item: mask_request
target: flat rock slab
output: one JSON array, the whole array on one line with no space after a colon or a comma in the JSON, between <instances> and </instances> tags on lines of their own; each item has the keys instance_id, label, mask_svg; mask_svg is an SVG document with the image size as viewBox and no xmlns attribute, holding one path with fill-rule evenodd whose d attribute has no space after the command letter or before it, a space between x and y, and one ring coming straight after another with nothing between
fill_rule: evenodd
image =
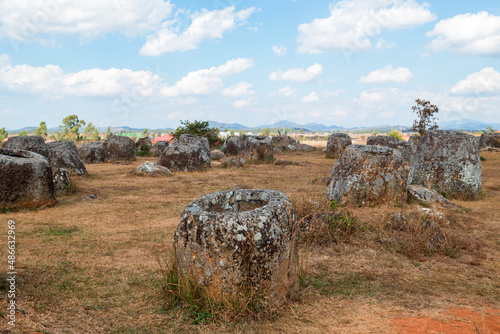
<instances>
[{"instance_id":1,"label":"flat rock slab","mask_svg":"<svg viewBox=\"0 0 500 334\"><path fill-rule=\"evenodd\" d=\"M464 208L449 201L436 191L419 185L408 185L407 189L410 195L419 200L429 204L438 203L442 205L443 207L448 208L462 209Z\"/></svg>"},{"instance_id":2,"label":"flat rock slab","mask_svg":"<svg viewBox=\"0 0 500 334\"><path fill-rule=\"evenodd\" d=\"M161 176L170 176L172 175L171 171L167 168L152 162L147 161L145 162L144 162L140 165L133 171L132 172L133 175L142 176L150 176L154 177Z\"/></svg>"},{"instance_id":3,"label":"flat rock slab","mask_svg":"<svg viewBox=\"0 0 500 334\"><path fill-rule=\"evenodd\" d=\"M228 298L237 298L238 294L245 293L249 287L259 294L276 299L283 298L288 290L297 284L299 271L298 252L298 228L295 213L289 198L283 193L270 190L241 190L225 191L206 195L188 205L184 210L174 236L175 252L176 260L182 274L188 276L214 300L218 301Z\"/></svg>"},{"instance_id":4,"label":"flat rock slab","mask_svg":"<svg viewBox=\"0 0 500 334\"><path fill-rule=\"evenodd\" d=\"M449 196L463 196L467 197L474 196L481 190L482 181L481 176L481 163L476 141L472 135L467 134L455 131L443 130L426 131L421 139L416 153L412 161L408 179L408 185L419 185L436 190L439 193L445 193Z\"/></svg>"},{"instance_id":5,"label":"flat rock slab","mask_svg":"<svg viewBox=\"0 0 500 334\"><path fill-rule=\"evenodd\" d=\"M0 148L0 208L31 208L55 204L54 186L51 168L49 162L44 156L27 150Z\"/></svg>"},{"instance_id":6,"label":"flat rock slab","mask_svg":"<svg viewBox=\"0 0 500 334\"><path fill-rule=\"evenodd\" d=\"M401 152L398 150L382 146L362 145L350 145L345 150L337 161L331 173L326 187L325 194L329 200L334 200L340 203L348 202L354 205L362 204L366 202L375 203L402 201L406 201L406 182L407 174L404 161Z\"/></svg>"}]
</instances>

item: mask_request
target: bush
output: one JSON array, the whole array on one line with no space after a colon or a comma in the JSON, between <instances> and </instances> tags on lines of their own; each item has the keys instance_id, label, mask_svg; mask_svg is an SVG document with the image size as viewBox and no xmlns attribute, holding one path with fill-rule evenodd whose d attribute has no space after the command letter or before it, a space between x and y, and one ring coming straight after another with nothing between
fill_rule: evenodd
<instances>
[{"instance_id":1,"label":"bush","mask_svg":"<svg viewBox=\"0 0 500 334\"><path fill-rule=\"evenodd\" d=\"M399 131L397 130L392 130L389 134L389 136L393 137L399 140L403 140L403 138Z\"/></svg>"}]
</instances>

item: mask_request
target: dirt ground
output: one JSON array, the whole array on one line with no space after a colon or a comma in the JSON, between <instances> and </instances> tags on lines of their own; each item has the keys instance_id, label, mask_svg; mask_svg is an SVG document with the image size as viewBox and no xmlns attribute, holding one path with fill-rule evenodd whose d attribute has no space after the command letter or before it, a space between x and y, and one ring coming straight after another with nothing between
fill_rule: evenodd
<instances>
[{"instance_id":1,"label":"dirt ground","mask_svg":"<svg viewBox=\"0 0 500 334\"><path fill-rule=\"evenodd\" d=\"M0 329L7 333L346 333L500 333L500 153L482 152L483 195L478 201L453 201L468 210L437 209L447 216L441 223L451 247L435 252L419 248L418 236L391 227L391 217L400 212L410 216L422 207L417 203L382 204L349 209L356 221L356 228L349 237L325 243L302 243L300 254L304 275L304 283L297 295L279 314L261 319L243 319L239 321L187 316L182 311L165 308L163 261L172 251L173 234L183 208L192 201L207 193L231 189L235 187L272 189L284 192L291 198L299 218L326 207L324 178L329 175L335 161L326 159L321 151L309 153L290 153L275 155L279 159L294 160L303 164L286 166L264 165L247 165L242 168L213 168L203 172L176 173L171 177L154 178L131 176L130 172L143 161L157 161L154 157L141 157L131 164L101 164L87 165L89 177L73 177L76 189L71 195L59 197L55 207L0 214L2 225L0 237L6 246L8 219L16 222L17 311L15 328L7 324L7 287L3 278L0 296ZM7 248L1 247L1 259L7 259ZM2 262L2 273L7 272L7 260ZM88 198L91 193L98 199Z\"/></svg>"}]
</instances>

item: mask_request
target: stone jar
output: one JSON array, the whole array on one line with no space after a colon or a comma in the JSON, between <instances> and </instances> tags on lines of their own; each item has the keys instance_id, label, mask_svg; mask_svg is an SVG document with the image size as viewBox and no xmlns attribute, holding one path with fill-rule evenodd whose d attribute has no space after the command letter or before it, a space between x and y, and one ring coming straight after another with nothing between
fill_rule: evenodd
<instances>
[{"instance_id":1,"label":"stone jar","mask_svg":"<svg viewBox=\"0 0 500 334\"><path fill-rule=\"evenodd\" d=\"M225 191L206 195L188 205L184 210L174 236L176 262L182 275L187 277L205 292L212 299L218 301L230 299L235 300L240 296L249 294L248 289L272 301L277 301L285 297L287 292L298 283L299 272L298 249L298 227L295 213L289 198L285 194L270 190L243 190Z\"/></svg>"}]
</instances>

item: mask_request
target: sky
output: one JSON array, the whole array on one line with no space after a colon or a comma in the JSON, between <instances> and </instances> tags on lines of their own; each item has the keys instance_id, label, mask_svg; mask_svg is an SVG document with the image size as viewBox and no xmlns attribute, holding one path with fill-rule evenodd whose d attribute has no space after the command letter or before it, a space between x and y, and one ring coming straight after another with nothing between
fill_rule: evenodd
<instances>
[{"instance_id":1,"label":"sky","mask_svg":"<svg viewBox=\"0 0 500 334\"><path fill-rule=\"evenodd\" d=\"M316 123L346 127L389 125L411 125L415 117L411 109L417 98L428 100L439 107L439 122L470 119L500 124L500 2L492 0L460 1L372 0L315 1L297 0L215 0L211 1L117 0L38 0L12 1L0 0L0 128L17 129L45 121L49 128L59 126L63 118L72 114L99 127L118 126L157 128L178 127L180 120L209 120L255 126L287 120L301 124Z\"/></svg>"}]
</instances>

